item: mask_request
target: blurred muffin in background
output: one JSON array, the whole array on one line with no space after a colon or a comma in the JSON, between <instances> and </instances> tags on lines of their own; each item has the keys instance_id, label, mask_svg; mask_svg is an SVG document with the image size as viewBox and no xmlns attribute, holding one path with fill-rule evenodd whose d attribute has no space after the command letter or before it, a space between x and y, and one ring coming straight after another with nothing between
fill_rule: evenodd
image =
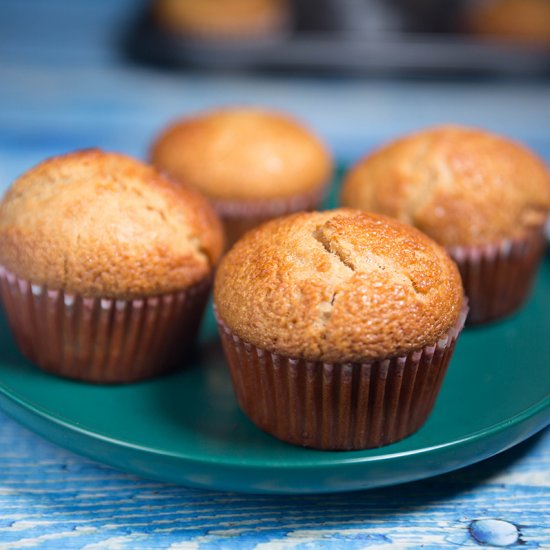
<instances>
[{"instance_id":1,"label":"blurred muffin in background","mask_svg":"<svg viewBox=\"0 0 550 550\"><path fill-rule=\"evenodd\" d=\"M153 143L150 160L160 169L166 172L174 179L194 187L209 197L224 223L226 234L226 242L229 246L248 230L269 219L302 210L314 210L320 206L332 173L332 162L328 150L315 134L289 116L256 108L234 108L206 112L180 120L168 127Z\"/></svg>"},{"instance_id":2,"label":"blurred muffin in background","mask_svg":"<svg viewBox=\"0 0 550 550\"><path fill-rule=\"evenodd\" d=\"M470 299L469 324L478 324L501 318L517 310L528 296L545 249L544 227L550 211L550 174L543 160L519 143L479 129L456 126L442 126L421 131L398 139L363 158L347 174L342 191L342 205L388 215L413 225L444 246L459 266L466 294Z\"/></svg>"},{"instance_id":3,"label":"blurred muffin in background","mask_svg":"<svg viewBox=\"0 0 550 550\"><path fill-rule=\"evenodd\" d=\"M234 40L238 39L271 37L288 28L290 17L289 5L287 0L154 0L152 8L154 18L159 26L169 32L196 39L207 39Z\"/></svg>"},{"instance_id":4,"label":"blurred muffin in background","mask_svg":"<svg viewBox=\"0 0 550 550\"><path fill-rule=\"evenodd\" d=\"M486 0L467 4L464 16L464 25L467 32L486 38L523 44L543 46L550 49L550 0Z\"/></svg>"}]
</instances>

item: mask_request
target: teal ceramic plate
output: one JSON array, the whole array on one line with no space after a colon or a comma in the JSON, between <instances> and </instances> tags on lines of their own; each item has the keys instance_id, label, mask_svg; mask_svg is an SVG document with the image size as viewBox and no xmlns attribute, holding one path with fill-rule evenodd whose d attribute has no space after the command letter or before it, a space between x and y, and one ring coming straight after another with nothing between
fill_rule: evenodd
<instances>
[{"instance_id":1,"label":"teal ceramic plate","mask_svg":"<svg viewBox=\"0 0 550 550\"><path fill-rule=\"evenodd\" d=\"M188 370L153 381L123 386L103 387L69 381L43 373L23 359L9 336L4 318L0 318L0 404L7 413L42 436L73 451L121 469L165 481L206 488L269 493L305 493L355 490L399 483L440 474L489 457L521 441L550 423L550 258L548 254L541 270L533 296L524 309L512 318L485 328L467 329L462 335L434 411L422 429L407 439L380 449L350 452L325 452L303 449L280 442L256 429L238 409L218 345L211 310L203 327L200 354Z\"/></svg>"}]
</instances>

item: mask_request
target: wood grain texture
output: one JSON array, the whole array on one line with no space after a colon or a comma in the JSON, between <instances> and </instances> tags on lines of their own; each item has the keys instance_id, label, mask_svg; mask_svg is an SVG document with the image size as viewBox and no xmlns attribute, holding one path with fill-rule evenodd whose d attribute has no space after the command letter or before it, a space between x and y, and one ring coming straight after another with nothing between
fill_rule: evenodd
<instances>
[{"instance_id":1,"label":"wood grain texture","mask_svg":"<svg viewBox=\"0 0 550 550\"><path fill-rule=\"evenodd\" d=\"M0 414L0 548L173 548L358 548L447 548L477 545L470 532L472 521L490 519L503 520L516 527L524 549L550 547L550 429L518 446L489 460L453 473L401 486L355 493L320 496L287 497L252 495L194 490L149 481L116 471L76 456L41 439Z\"/></svg>"},{"instance_id":2,"label":"wood grain texture","mask_svg":"<svg viewBox=\"0 0 550 550\"><path fill-rule=\"evenodd\" d=\"M97 464L49 444L0 414L0 548L133 548L207 549L222 548L310 549L315 548L450 548L509 543L522 548L550 548L550 430L490 460L446 475L398 487L349 494L295 497L254 496L187 489L140 479ZM260 104L293 112L324 136L341 161L353 160L375 145L405 131L447 121L479 125L527 142L550 161L550 140L547 121L550 110L550 85L515 82L441 82L298 78L188 75L153 71L128 64L117 45L124 27L139 3L133 0L81 2L4 0L0 22L0 193L21 172L45 157L81 147L98 146L145 157L153 135L174 116L220 104Z\"/></svg>"}]
</instances>

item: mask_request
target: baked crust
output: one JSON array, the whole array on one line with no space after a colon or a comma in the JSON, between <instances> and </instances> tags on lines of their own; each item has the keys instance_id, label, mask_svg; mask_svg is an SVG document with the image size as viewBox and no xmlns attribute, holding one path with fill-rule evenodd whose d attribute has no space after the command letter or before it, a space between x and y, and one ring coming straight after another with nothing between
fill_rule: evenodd
<instances>
[{"instance_id":1,"label":"baked crust","mask_svg":"<svg viewBox=\"0 0 550 550\"><path fill-rule=\"evenodd\" d=\"M455 126L443 126L419 132L394 141L360 160L346 176L341 195L342 205L380 213L394 217L415 226L443 245L473 245L499 241L505 238L521 237L528 231L545 223L550 207L550 175L543 161L530 151L518 143L482 130Z\"/></svg>"},{"instance_id":2,"label":"baked crust","mask_svg":"<svg viewBox=\"0 0 550 550\"><path fill-rule=\"evenodd\" d=\"M331 176L332 164L328 151L315 135L288 116L253 108L234 108L208 112L181 120L168 127L156 140L151 151L151 158L153 163L176 179L198 188L212 199L225 200L254 201L289 197L310 192L325 185Z\"/></svg>"},{"instance_id":3,"label":"baked crust","mask_svg":"<svg viewBox=\"0 0 550 550\"><path fill-rule=\"evenodd\" d=\"M185 288L209 276L221 253L223 240L220 222L207 200L192 189L172 182L151 167L124 155L92 149L50 158L23 174L7 192L0 205L0 264L20 277L35 283L86 295L116 298L130 298L165 293Z\"/></svg>"},{"instance_id":4,"label":"baked crust","mask_svg":"<svg viewBox=\"0 0 550 550\"><path fill-rule=\"evenodd\" d=\"M350 209L341 209L327 212L300 213L273 220L246 234L222 259L215 279L214 298L219 317L235 333L244 340L270 352L313 361L348 362L375 360L396 356L436 343L457 321L463 302L463 291L458 270L444 250L416 229L391 219Z\"/></svg>"}]
</instances>

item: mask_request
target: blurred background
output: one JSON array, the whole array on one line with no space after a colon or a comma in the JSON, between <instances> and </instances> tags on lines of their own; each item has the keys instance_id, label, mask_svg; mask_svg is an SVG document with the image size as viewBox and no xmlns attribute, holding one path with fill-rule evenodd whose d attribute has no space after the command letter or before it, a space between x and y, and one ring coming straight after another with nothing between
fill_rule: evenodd
<instances>
[{"instance_id":1,"label":"blurred background","mask_svg":"<svg viewBox=\"0 0 550 550\"><path fill-rule=\"evenodd\" d=\"M172 65L215 68L296 69L304 71L357 72L370 74L471 73L535 75L549 70L550 28L550 2L546 0L202 0L156 0L146 7L129 44L129 52L144 60Z\"/></svg>"},{"instance_id":2,"label":"blurred background","mask_svg":"<svg viewBox=\"0 0 550 550\"><path fill-rule=\"evenodd\" d=\"M347 164L376 145L399 134L434 124L450 122L481 126L525 141L548 159L550 152L548 129L550 117L550 0L116 0L0 0L0 191L23 170L47 156L81 147L98 146L146 158L151 140L166 123L184 114L217 106L252 104L288 111L310 125L328 142L340 162Z\"/></svg>"}]
</instances>

